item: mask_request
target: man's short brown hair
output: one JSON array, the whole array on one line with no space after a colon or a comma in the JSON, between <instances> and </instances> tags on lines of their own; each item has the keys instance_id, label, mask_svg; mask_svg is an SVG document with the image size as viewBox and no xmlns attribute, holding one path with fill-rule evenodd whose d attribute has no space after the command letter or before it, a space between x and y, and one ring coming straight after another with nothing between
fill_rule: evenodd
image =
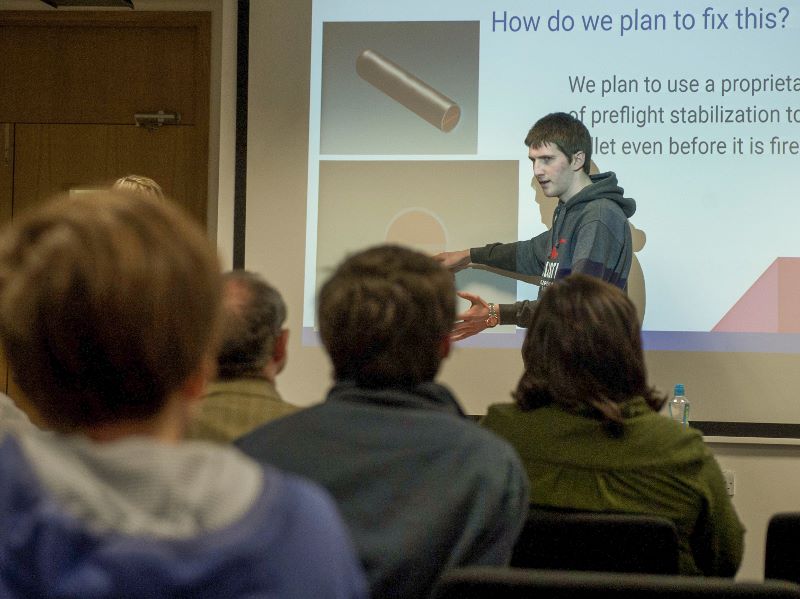
<instances>
[{"instance_id":1,"label":"man's short brown hair","mask_svg":"<svg viewBox=\"0 0 800 599\"><path fill-rule=\"evenodd\" d=\"M198 369L215 341L220 302L220 274L216 253L199 227L170 203L119 191L104 191L59 198L14 220L0 235L0 337L19 385L49 427L67 431L119 421L145 419L159 413L168 397Z\"/></svg>"},{"instance_id":2,"label":"man's short brown hair","mask_svg":"<svg viewBox=\"0 0 800 599\"><path fill-rule=\"evenodd\" d=\"M351 380L363 386L378 387L410 386L433 380L441 363L443 339L448 335L455 317L455 295L452 275L429 256L400 246L385 245L371 248L350 256L336 270L319 293L319 327L322 341L332 361L337 381Z\"/></svg>"},{"instance_id":3,"label":"man's short brown hair","mask_svg":"<svg viewBox=\"0 0 800 599\"><path fill-rule=\"evenodd\" d=\"M553 144L571 161L576 152L583 152L585 157L583 171L588 175L590 171L592 151L592 137L583 122L567 113L559 112L549 114L538 120L530 129L524 141L527 148L535 149L547 144Z\"/></svg>"}]
</instances>

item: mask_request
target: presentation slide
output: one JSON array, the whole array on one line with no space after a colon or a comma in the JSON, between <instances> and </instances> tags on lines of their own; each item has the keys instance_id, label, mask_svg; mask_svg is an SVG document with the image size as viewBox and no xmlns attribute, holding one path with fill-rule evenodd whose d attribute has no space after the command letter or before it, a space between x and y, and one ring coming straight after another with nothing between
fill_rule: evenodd
<instances>
[{"instance_id":1,"label":"presentation slide","mask_svg":"<svg viewBox=\"0 0 800 599\"><path fill-rule=\"evenodd\" d=\"M642 318L645 349L656 350L800 353L800 194L797 190L800 165L800 5L794 2L616 0L612 4L586 0L488 2L473 0L405 0L397 3L351 0L314 0L312 16L309 155L303 341L315 344L315 302L317 291L333 267L349 253L377 243L398 242L432 253L531 238L549 228L557 198L547 198L537 187L523 140L534 121L551 112L566 111L583 120L593 137L593 172L613 171L638 208L630 221L635 250L628 291ZM498 304L537 298L535 276L522 280L475 267L456 274L456 286ZM518 347L525 331L505 324L462 342L464 346Z\"/></svg>"}]
</instances>

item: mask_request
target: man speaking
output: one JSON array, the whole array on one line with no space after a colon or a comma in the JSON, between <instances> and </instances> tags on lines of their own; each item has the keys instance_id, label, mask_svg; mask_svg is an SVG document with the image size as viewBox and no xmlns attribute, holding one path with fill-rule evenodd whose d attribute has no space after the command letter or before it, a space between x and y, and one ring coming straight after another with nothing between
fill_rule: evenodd
<instances>
[{"instance_id":1,"label":"man speaking","mask_svg":"<svg viewBox=\"0 0 800 599\"><path fill-rule=\"evenodd\" d=\"M589 175L593 139L581 121L566 113L551 113L533 124L525 139L534 174L546 196L559 198L550 229L529 240L510 243L495 243L465 250L440 253L434 257L454 273L477 263L521 274L540 276L540 286L544 287L576 271L592 275L625 289L633 255L631 235L628 219L635 211L635 200L625 197L613 172ZM528 300L497 306L472 293L458 292L461 297L470 301L471 307L459 315L452 332L452 340L461 340L502 323L527 327L534 304Z\"/></svg>"}]
</instances>

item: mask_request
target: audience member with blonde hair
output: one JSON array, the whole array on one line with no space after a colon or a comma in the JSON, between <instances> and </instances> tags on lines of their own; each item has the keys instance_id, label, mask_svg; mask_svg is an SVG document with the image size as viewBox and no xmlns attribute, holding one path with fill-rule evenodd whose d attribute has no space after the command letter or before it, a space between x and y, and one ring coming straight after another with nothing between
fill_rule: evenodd
<instances>
[{"instance_id":1,"label":"audience member with blonde hair","mask_svg":"<svg viewBox=\"0 0 800 599\"><path fill-rule=\"evenodd\" d=\"M144 176L132 174L117 179L111 188L126 191L131 191L149 196L158 199L163 199L165 195L160 185L152 179Z\"/></svg>"},{"instance_id":2,"label":"audience member with blonde hair","mask_svg":"<svg viewBox=\"0 0 800 599\"><path fill-rule=\"evenodd\" d=\"M648 385L636 309L623 291L593 276L574 274L547 287L536 304L522 349L525 370L514 393L515 403L491 405L482 425L509 440L520 454L531 483L531 505L558 509L657 515L672 519L678 529L681 573L733 577L741 563L743 548L743 528L729 499L720 468L697 430L687 429L658 413L666 398Z\"/></svg>"},{"instance_id":3,"label":"audience member with blonde hair","mask_svg":"<svg viewBox=\"0 0 800 599\"><path fill-rule=\"evenodd\" d=\"M53 434L21 429L0 434L0 588L4 597L364 597L364 580L343 525L327 493L312 484L255 463L231 448L181 440L188 415L203 391L215 355L220 307L220 273L216 254L201 230L173 205L140 195L111 190L58 199L13 220L0 237L0 337L18 384Z\"/></svg>"}]
</instances>

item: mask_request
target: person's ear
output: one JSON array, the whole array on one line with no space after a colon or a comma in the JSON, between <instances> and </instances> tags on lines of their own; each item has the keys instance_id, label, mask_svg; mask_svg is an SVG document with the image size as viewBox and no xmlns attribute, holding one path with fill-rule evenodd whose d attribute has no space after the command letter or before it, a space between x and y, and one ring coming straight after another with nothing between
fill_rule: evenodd
<instances>
[{"instance_id":1,"label":"person's ear","mask_svg":"<svg viewBox=\"0 0 800 599\"><path fill-rule=\"evenodd\" d=\"M572 170L577 171L582 170L585 163L586 157L585 153L582 151L578 151L573 154L571 164Z\"/></svg>"},{"instance_id":2,"label":"person's ear","mask_svg":"<svg viewBox=\"0 0 800 599\"><path fill-rule=\"evenodd\" d=\"M276 338L272 356L272 360L275 364L276 367L275 374L280 373L285 367L288 357L288 344L289 330L284 328L280 332Z\"/></svg>"}]
</instances>

